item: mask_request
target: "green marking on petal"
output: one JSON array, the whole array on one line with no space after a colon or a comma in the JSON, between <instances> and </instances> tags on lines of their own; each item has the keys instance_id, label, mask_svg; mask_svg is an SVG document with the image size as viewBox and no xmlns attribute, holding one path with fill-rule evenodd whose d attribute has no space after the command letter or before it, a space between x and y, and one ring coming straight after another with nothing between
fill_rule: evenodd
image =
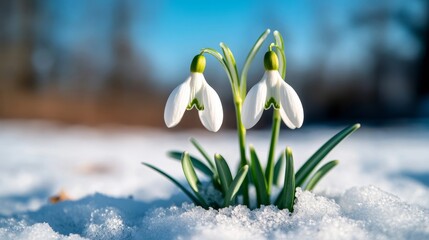
<instances>
[{"instance_id":1,"label":"green marking on petal","mask_svg":"<svg viewBox=\"0 0 429 240\"><path fill-rule=\"evenodd\" d=\"M187 110L191 110L194 106L197 110L202 111L204 110L204 105L199 102L198 99L194 98L191 102L187 107Z\"/></svg>"},{"instance_id":2,"label":"green marking on petal","mask_svg":"<svg viewBox=\"0 0 429 240\"><path fill-rule=\"evenodd\" d=\"M272 105L275 109L280 109L280 104L278 103L277 102L272 96L265 104L264 108L266 109L264 110L268 110Z\"/></svg>"}]
</instances>

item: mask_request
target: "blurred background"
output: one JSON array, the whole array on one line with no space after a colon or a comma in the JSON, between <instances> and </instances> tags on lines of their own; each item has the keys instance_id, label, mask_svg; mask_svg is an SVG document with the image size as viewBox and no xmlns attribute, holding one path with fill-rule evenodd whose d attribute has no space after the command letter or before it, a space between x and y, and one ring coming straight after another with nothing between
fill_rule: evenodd
<instances>
[{"instance_id":1,"label":"blurred background","mask_svg":"<svg viewBox=\"0 0 429 240\"><path fill-rule=\"evenodd\" d=\"M169 93L189 75L189 64L202 47L211 47L219 50L219 42L224 42L232 49L240 70L250 49L259 35L267 28L280 31L284 35L287 60L287 80L299 94L305 109L306 123L351 122L385 123L401 120L425 121L429 116L429 35L429 0L351 0L347 1L337 0L322 1L314 0L276 1L193 1L71 0L5 0L0 2L0 119L43 119L69 123L96 125L103 124L126 124L165 128L163 117L164 106ZM220 65L209 56L205 76L209 83L221 96L225 113L224 127L234 127L233 103L227 78ZM269 41L256 58L249 73L249 87L259 81L264 71L262 58ZM178 128L202 127L194 110L184 117ZM267 127L271 120L270 114L266 113L258 127Z\"/></svg>"}]
</instances>

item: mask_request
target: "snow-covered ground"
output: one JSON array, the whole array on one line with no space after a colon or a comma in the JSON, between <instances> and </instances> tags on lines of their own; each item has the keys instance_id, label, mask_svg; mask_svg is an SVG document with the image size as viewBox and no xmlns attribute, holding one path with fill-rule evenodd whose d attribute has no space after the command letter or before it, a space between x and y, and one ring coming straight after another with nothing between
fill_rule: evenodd
<instances>
[{"instance_id":1,"label":"snow-covered ground","mask_svg":"<svg viewBox=\"0 0 429 240\"><path fill-rule=\"evenodd\" d=\"M224 130L214 134L204 131L172 131L119 127L93 128L78 126L65 126L42 122L0 121L0 239L282 239L286 238L307 239L429 239L429 127L421 124L381 128L363 127L343 142L325 160L339 159L340 163L316 188L314 193L298 191L295 212L290 216L286 210L281 211L271 206L251 211L242 206L207 211L193 206L187 198L167 180L155 172L141 165L142 161L158 166L179 179L184 180L179 162L169 159L165 153L169 150L186 150L198 155L188 140L191 136L197 138L210 153L217 151L225 156L232 166L239 159L235 132ZM294 151L295 166L299 166L325 141L343 127L304 127L299 130L283 130L280 137L279 146L291 146ZM250 130L248 134L248 142L253 144L261 157L267 155L269 132ZM53 204L47 200L61 191L65 191L72 200Z\"/></svg>"}]
</instances>

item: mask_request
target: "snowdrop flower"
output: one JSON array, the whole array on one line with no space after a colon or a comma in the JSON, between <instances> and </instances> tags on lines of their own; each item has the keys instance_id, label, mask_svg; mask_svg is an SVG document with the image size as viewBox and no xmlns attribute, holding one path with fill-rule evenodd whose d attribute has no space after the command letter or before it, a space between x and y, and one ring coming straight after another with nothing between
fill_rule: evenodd
<instances>
[{"instance_id":1,"label":"snowdrop flower","mask_svg":"<svg viewBox=\"0 0 429 240\"><path fill-rule=\"evenodd\" d=\"M287 126L292 129L299 128L302 126L304 118L303 108L300 100L294 89L283 80L278 71L278 59L276 54L272 51L269 51L265 54L264 59L265 73L260 82L251 88L243 104L243 108L242 121L246 129L253 127L258 122L262 115L264 108L268 109L272 106L276 109L280 109L280 114L282 119Z\"/></svg>"},{"instance_id":2,"label":"snowdrop flower","mask_svg":"<svg viewBox=\"0 0 429 240\"><path fill-rule=\"evenodd\" d=\"M182 118L186 110L190 110L194 107L198 110L199 116L202 123L209 131L217 132L222 124L223 120L223 111L220 99L218 95L212 87L208 85L202 73L204 72L206 61L204 55L196 55L192 61L190 69L191 74L182 84L176 87L170 95L167 101L164 113L164 118L166 125L170 128L176 126Z\"/></svg>"}]
</instances>

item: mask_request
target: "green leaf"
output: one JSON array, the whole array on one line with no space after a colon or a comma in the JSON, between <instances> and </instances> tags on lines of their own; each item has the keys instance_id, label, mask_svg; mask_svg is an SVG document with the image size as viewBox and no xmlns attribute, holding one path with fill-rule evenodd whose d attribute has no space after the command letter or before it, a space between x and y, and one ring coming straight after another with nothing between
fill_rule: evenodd
<instances>
[{"instance_id":1,"label":"green leaf","mask_svg":"<svg viewBox=\"0 0 429 240\"><path fill-rule=\"evenodd\" d=\"M282 36L278 31L274 31L273 34L277 45L276 52L279 56L279 72L280 72L283 79L285 78L286 72L286 59L284 51L285 50L284 45L283 37Z\"/></svg>"},{"instance_id":2,"label":"green leaf","mask_svg":"<svg viewBox=\"0 0 429 240\"><path fill-rule=\"evenodd\" d=\"M294 167L292 151L291 148L287 147L285 151L286 161L285 177L284 182L283 188L278 200L277 206L281 209L283 209L288 208L289 212L293 212L293 207L295 196L295 187L296 189L295 180Z\"/></svg>"},{"instance_id":3,"label":"green leaf","mask_svg":"<svg viewBox=\"0 0 429 240\"><path fill-rule=\"evenodd\" d=\"M214 176L214 172L205 164L202 161L191 155L189 155L192 163L196 169L197 169L206 175L211 178ZM172 158L177 160L181 160L182 158L182 152L176 151L170 151L166 154Z\"/></svg>"},{"instance_id":4,"label":"green leaf","mask_svg":"<svg viewBox=\"0 0 429 240\"><path fill-rule=\"evenodd\" d=\"M196 139L192 138L190 138L190 141L202 155L206 160L210 167L213 171L213 172L217 172L215 170L215 166L210 156L197 141Z\"/></svg>"},{"instance_id":5,"label":"green leaf","mask_svg":"<svg viewBox=\"0 0 429 240\"><path fill-rule=\"evenodd\" d=\"M244 99L246 95L246 88L248 71L250 67L252 61L270 32L269 28L262 33L253 46L248 55L245 61L245 63L243 67L241 75L240 90L242 98Z\"/></svg>"},{"instance_id":6,"label":"green leaf","mask_svg":"<svg viewBox=\"0 0 429 240\"><path fill-rule=\"evenodd\" d=\"M295 196L295 189L296 187L295 182L294 165L292 151L289 147L287 147L285 152L286 156L286 166L285 175L284 190L286 194L285 199L285 208L289 209L290 212L293 212L293 207Z\"/></svg>"},{"instance_id":7,"label":"green leaf","mask_svg":"<svg viewBox=\"0 0 429 240\"><path fill-rule=\"evenodd\" d=\"M254 148L253 146L250 146L251 167L251 171L254 185L255 185L257 196L257 201L258 207L261 205L269 205L270 201L269 196L267 190L267 186L263 170L262 169L261 165Z\"/></svg>"},{"instance_id":8,"label":"green leaf","mask_svg":"<svg viewBox=\"0 0 429 240\"><path fill-rule=\"evenodd\" d=\"M236 195L239 190L241 185L246 178L247 177L248 167L249 169L248 165L244 165L246 166L243 166L237 174L237 175L229 187L227 192L225 195L224 203L224 207L228 207L234 199Z\"/></svg>"},{"instance_id":9,"label":"green leaf","mask_svg":"<svg viewBox=\"0 0 429 240\"><path fill-rule=\"evenodd\" d=\"M202 204L196 197L181 184L175 179L163 171L156 167L148 163L146 163L142 162L142 164L156 171L167 178L172 182L180 189L193 201L195 205L197 205L201 206Z\"/></svg>"},{"instance_id":10,"label":"green leaf","mask_svg":"<svg viewBox=\"0 0 429 240\"><path fill-rule=\"evenodd\" d=\"M280 48L285 49L284 45L284 41L282 36L279 31L275 30L273 33L276 43L276 46L277 44Z\"/></svg>"},{"instance_id":11,"label":"green leaf","mask_svg":"<svg viewBox=\"0 0 429 240\"><path fill-rule=\"evenodd\" d=\"M200 195L199 191L199 187L201 184L196 174L188 153L184 151L182 158L182 168L185 176L191 188L200 202L202 207L207 208L208 208L208 204L205 202L204 198Z\"/></svg>"},{"instance_id":12,"label":"green leaf","mask_svg":"<svg viewBox=\"0 0 429 240\"><path fill-rule=\"evenodd\" d=\"M219 154L215 154L215 161L221 184L222 190L222 191L224 194L225 195L232 181L232 175L229 167L227 163L223 157Z\"/></svg>"},{"instance_id":13,"label":"green leaf","mask_svg":"<svg viewBox=\"0 0 429 240\"><path fill-rule=\"evenodd\" d=\"M281 182L282 182L281 175L280 173L282 168L284 165L284 159L283 154L281 154L278 159L274 167L274 169L273 184L276 186L280 186Z\"/></svg>"},{"instance_id":14,"label":"green leaf","mask_svg":"<svg viewBox=\"0 0 429 240\"><path fill-rule=\"evenodd\" d=\"M344 129L338 133L330 139L311 156L298 171L296 174L296 185L302 187L305 181L316 167L331 150L339 143L348 136L359 128L360 128L360 124L355 124Z\"/></svg>"},{"instance_id":15,"label":"green leaf","mask_svg":"<svg viewBox=\"0 0 429 240\"><path fill-rule=\"evenodd\" d=\"M236 91L239 90L239 80L238 71L235 59L232 53L232 52L227 45L222 42L221 41L220 46L223 52L225 61L231 74L233 81L234 90Z\"/></svg>"},{"instance_id":16,"label":"green leaf","mask_svg":"<svg viewBox=\"0 0 429 240\"><path fill-rule=\"evenodd\" d=\"M306 190L312 191L319 181L332 169L337 165L338 165L339 161L338 160L334 160L329 162L324 165L311 177L306 186L305 189Z\"/></svg>"},{"instance_id":17,"label":"green leaf","mask_svg":"<svg viewBox=\"0 0 429 240\"><path fill-rule=\"evenodd\" d=\"M239 191L238 195L243 197L243 205L245 205L249 206L249 187L252 183L253 185L252 180L250 176L247 176L244 180ZM240 161L243 159L239 159L238 163L237 161L236 175L238 174L241 169L241 167L245 165L249 165L249 162L246 158L244 161Z\"/></svg>"}]
</instances>

